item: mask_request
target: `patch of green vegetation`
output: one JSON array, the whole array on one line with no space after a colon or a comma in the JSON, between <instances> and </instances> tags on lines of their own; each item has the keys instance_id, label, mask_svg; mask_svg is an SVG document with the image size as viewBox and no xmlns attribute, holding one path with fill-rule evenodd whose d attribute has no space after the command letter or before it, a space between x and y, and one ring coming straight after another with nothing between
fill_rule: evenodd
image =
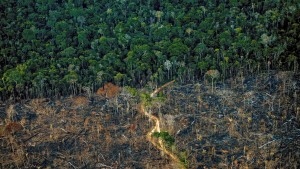
<instances>
[{"instance_id":1,"label":"patch of green vegetation","mask_svg":"<svg viewBox=\"0 0 300 169\"><path fill-rule=\"evenodd\" d=\"M142 102L145 106L151 106L152 104L153 99L151 98L150 94L146 93L140 93L140 98Z\"/></svg>"},{"instance_id":2,"label":"patch of green vegetation","mask_svg":"<svg viewBox=\"0 0 300 169\"><path fill-rule=\"evenodd\" d=\"M131 95L135 97L136 96L138 96L138 90L135 88L127 86L125 86L125 90L129 92Z\"/></svg>"},{"instance_id":3,"label":"patch of green vegetation","mask_svg":"<svg viewBox=\"0 0 300 169\"><path fill-rule=\"evenodd\" d=\"M156 102L157 104L157 102L161 103L165 101L166 99L166 97L161 94L159 96L155 97L150 97L152 96L148 93L140 93L140 95L139 95L142 102L146 107L151 106Z\"/></svg>"},{"instance_id":4,"label":"patch of green vegetation","mask_svg":"<svg viewBox=\"0 0 300 169\"><path fill-rule=\"evenodd\" d=\"M174 145L175 141L175 138L172 136L166 131L161 131L163 132L154 132L152 135L153 137L160 138L164 141L167 147L172 147L170 146Z\"/></svg>"}]
</instances>

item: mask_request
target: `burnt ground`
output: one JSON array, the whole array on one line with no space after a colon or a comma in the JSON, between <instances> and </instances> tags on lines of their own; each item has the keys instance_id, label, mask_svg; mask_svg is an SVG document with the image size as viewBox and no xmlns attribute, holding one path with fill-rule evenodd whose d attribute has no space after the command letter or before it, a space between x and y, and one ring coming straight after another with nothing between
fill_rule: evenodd
<instances>
[{"instance_id":1,"label":"burnt ground","mask_svg":"<svg viewBox=\"0 0 300 169\"><path fill-rule=\"evenodd\" d=\"M169 132L175 139L175 145L169 148L179 156L188 168L299 168L300 144L300 129L299 81L300 77L290 72L273 72L254 77L246 77L239 76L224 82L218 82L213 92L210 85L200 82L195 84L183 85L176 84L163 90L165 101L153 104L150 110L161 119L162 129ZM168 157L157 150L146 140L146 135L154 125L145 116L138 112L139 98L123 90L119 96L111 99L95 95L89 98L85 96L80 96L58 99L39 99L29 100L14 104L0 104L0 168L118 168L174 168Z\"/></svg>"},{"instance_id":2,"label":"burnt ground","mask_svg":"<svg viewBox=\"0 0 300 169\"><path fill-rule=\"evenodd\" d=\"M166 156L161 156L159 151L154 148L146 139L146 133L150 130L153 125L146 117L137 112L137 98L132 97L127 93L123 93L116 98L108 99L100 96L96 96L89 98L82 96L57 100L43 99L38 99L27 101L21 104L7 105L2 105L1 109L2 127L2 131L0 139L0 168L86 168L168 168L170 161ZM4 132L4 119L6 119L6 126L13 121L21 123L25 127L16 131Z\"/></svg>"},{"instance_id":3,"label":"burnt ground","mask_svg":"<svg viewBox=\"0 0 300 169\"><path fill-rule=\"evenodd\" d=\"M153 112L158 112L165 130L170 132L175 137L176 143L177 153L187 159L189 168L288 168L299 168L300 164L300 105L299 101L300 87L299 75L295 75L291 72L269 73L254 77L238 77L235 79L231 79L224 83L219 82L213 92L210 85L198 84L181 86L177 86L170 88L164 92L167 98L165 103L158 108Z\"/></svg>"}]
</instances>

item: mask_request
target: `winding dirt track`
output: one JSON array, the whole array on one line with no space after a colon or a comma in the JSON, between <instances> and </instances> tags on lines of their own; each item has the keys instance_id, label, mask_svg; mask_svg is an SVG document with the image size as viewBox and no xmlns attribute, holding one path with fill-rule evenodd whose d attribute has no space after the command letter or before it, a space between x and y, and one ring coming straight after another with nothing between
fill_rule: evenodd
<instances>
[{"instance_id":1,"label":"winding dirt track","mask_svg":"<svg viewBox=\"0 0 300 169\"><path fill-rule=\"evenodd\" d=\"M158 142L157 141L157 140L152 138L152 134L155 132L160 132L160 122L159 118L146 111L144 104L141 104L141 112L147 116L150 119L154 121L155 125L152 130L147 133L147 138L154 146L165 154L166 154L178 165L175 167L180 168L185 168L182 164L178 157L172 152L166 149L164 144L162 140L160 138ZM174 80L172 81L167 83L153 91L150 96L151 96L151 98L155 97L157 93L161 91L164 88L170 85L176 81Z\"/></svg>"}]
</instances>

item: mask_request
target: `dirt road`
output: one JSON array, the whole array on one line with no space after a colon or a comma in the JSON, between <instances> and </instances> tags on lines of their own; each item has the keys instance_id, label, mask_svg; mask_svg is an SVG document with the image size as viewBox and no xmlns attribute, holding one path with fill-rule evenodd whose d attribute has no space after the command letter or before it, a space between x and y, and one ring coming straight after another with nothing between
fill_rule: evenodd
<instances>
[{"instance_id":1,"label":"dirt road","mask_svg":"<svg viewBox=\"0 0 300 169\"><path fill-rule=\"evenodd\" d=\"M160 122L159 118L153 115L146 110L144 104L141 104L141 109L142 113L146 115L149 119L153 120L155 124L152 130L147 133L147 138L154 146L165 154L169 156L176 164L174 167L182 169L183 168L185 168L178 157L172 152L167 149L166 148L163 141L160 138L159 141L158 141L152 137L152 134L155 132L161 132L160 126ZM151 98L155 97L157 93L161 91L164 88L170 85L176 81L174 80L172 81L167 83L163 85L155 90L150 94Z\"/></svg>"}]
</instances>

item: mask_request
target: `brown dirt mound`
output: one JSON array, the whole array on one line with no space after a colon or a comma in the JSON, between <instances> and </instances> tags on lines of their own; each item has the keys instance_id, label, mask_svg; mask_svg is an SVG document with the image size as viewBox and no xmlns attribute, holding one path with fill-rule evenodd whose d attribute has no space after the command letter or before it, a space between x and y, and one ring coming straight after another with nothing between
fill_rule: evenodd
<instances>
[{"instance_id":1,"label":"brown dirt mound","mask_svg":"<svg viewBox=\"0 0 300 169\"><path fill-rule=\"evenodd\" d=\"M97 90L96 94L102 96L109 98L112 98L116 96L120 93L121 89L120 87L111 83L106 83L105 85Z\"/></svg>"}]
</instances>

